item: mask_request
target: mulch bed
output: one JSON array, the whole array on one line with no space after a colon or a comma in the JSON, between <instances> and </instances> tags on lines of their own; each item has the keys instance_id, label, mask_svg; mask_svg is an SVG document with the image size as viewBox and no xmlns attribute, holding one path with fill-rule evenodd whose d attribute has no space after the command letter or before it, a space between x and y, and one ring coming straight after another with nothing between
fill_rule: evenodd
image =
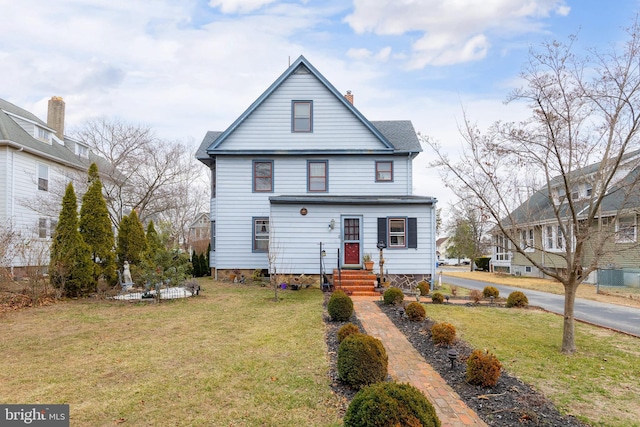
<instances>
[{"instance_id":1,"label":"mulch bed","mask_svg":"<svg viewBox=\"0 0 640 427\"><path fill-rule=\"evenodd\" d=\"M404 334L417 350L425 359L459 395L462 400L471 408L490 426L500 427L523 426L568 427L586 427L587 425L571 416L563 416L548 399L525 383L503 371L496 386L489 388L471 385L466 382L466 365L464 361L473 350L468 344L459 339L451 347L458 351L459 356L452 370L450 360L447 354L448 347L437 346L432 342L430 330L434 322L429 319L421 322L413 322L404 317L401 307L378 303L381 309ZM342 417L356 391L340 383L337 374L337 330L347 322L332 322L326 312L327 295L325 299L325 321L327 333L326 338L331 368L330 375L333 391L340 399L339 413ZM354 315L350 321L356 324L364 331L363 327Z\"/></svg>"}]
</instances>

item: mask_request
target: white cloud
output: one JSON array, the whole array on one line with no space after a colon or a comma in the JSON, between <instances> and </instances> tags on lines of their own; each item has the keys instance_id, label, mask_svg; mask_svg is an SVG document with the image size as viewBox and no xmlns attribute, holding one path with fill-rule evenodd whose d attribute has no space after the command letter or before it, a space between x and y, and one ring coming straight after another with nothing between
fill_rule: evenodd
<instances>
[{"instance_id":1,"label":"white cloud","mask_svg":"<svg viewBox=\"0 0 640 427\"><path fill-rule=\"evenodd\" d=\"M439 65L446 65L483 59L489 49L491 36L511 36L540 30L541 26L539 20L553 13L564 16L570 12L564 0L433 0L411 1L383 0L354 0L354 12L344 19L358 34L370 32L379 35L397 36L416 31L424 34L412 47L411 67L423 67L428 64Z\"/></svg>"},{"instance_id":2,"label":"white cloud","mask_svg":"<svg viewBox=\"0 0 640 427\"><path fill-rule=\"evenodd\" d=\"M212 7L219 7L223 13L248 13L257 10L264 6L274 2L276 0L211 0L208 4Z\"/></svg>"},{"instance_id":3,"label":"white cloud","mask_svg":"<svg viewBox=\"0 0 640 427\"><path fill-rule=\"evenodd\" d=\"M356 60L360 60L375 59L376 61L385 62L390 58L392 48L388 46L381 49L376 53L374 53L368 49L364 48L351 48L347 51L346 55L350 58Z\"/></svg>"}]
</instances>

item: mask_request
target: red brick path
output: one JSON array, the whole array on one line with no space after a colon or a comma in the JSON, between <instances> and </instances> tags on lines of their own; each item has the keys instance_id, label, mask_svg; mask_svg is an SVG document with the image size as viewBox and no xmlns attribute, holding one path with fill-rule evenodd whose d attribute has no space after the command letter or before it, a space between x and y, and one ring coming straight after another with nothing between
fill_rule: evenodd
<instances>
[{"instance_id":1,"label":"red brick path","mask_svg":"<svg viewBox=\"0 0 640 427\"><path fill-rule=\"evenodd\" d=\"M443 427L488 426L478 416L475 412L464 403L457 394L425 360L373 301L372 298L353 296L353 300L356 314L368 334L381 340L387 352L389 360L389 373L396 382L409 383L418 388L425 394L435 408Z\"/></svg>"}]
</instances>

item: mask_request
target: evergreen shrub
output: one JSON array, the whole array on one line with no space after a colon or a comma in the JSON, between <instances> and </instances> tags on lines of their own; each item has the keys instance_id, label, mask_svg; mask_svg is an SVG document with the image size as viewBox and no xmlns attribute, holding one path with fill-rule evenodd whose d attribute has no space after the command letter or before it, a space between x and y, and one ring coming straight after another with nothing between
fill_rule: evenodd
<instances>
[{"instance_id":1,"label":"evergreen shrub","mask_svg":"<svg viewBox=\"0 0 640 427\"><path fill-rule=\"evenodd\" d=\"M390 287L384 292L383 296L383 300L385 304L391 304L395 305L403 303L404 295L402 290L396 287Z\"/></svg>"},{"instance_id":2,"label":"evergreen shrub","mask_svg":"<svg viewBox=\"0 0 640 427\"><path fill-rule=\"evenodd\" d=\"M486 286L483 290L483 296L486 298L495 297L493 298L498 298L499 294L499 290L496 288L492 286Z\"/></svg>"},{"instance_id":3,"label":"evergreen shrub","mask_svg":"<svg viewBox=\"0 0 640 427\"><path fill-rule=\"evenodd\" d=\"M354 388L360 388L364 386L385 380L388 372L388 357L385 349L380 340L365 334L357 333L347 336L340 344L338 350L337 364L338 376L341 381Z\"/></svg>"},{"instance_id":4,"label":"evergreen shrub","mask_svg":"<svg viewBox=\"0 0 640 427\"><path fill-rule=\"evenodd\" d=\"M474 350L467 360L467 372L466 376L467 380L470 384L483 386L484 387L492 387L496 385L501 373L502 364L500 362L497 357L488 351Z\"/></svg>"},{"instance_id":5,"label":"evergreen shrub","mask_svg":"<svg viewBox=\"0 0 640 427\"><path fill-rule=\"evenodd\" d=\"M420 294L421 296L425 296L429 294L430 290L430 286L428 282L423 280L424 281L420 281L417 285L418 290L419 288Z\"/></svg>"},{"instance_id":6,"label":"evergreen shrub","mask_svg":"<svg viewBox=\"0 0 640 427\"><path fill-rule=\"evenodd\" d=\"M507 299L506 306L507 308L514 307L519 307L526 308L528 305L528 299L524 293L520 291L515 291L510 293Z\"/></svg>"},{"instance_id":7,"label":"evergreen shrub","mask_svg":"<svg viewBox=\"0 0 640 427\"><path fill-rule=\"evenodd\" d=\"M426 316L426 312L424 306L418 302L411 302L406 306L405 311L410 321L423 321Z\"/></svg>"},{"instance_id":8,"label":"evergreen shrub","mask_svg":"<svg viewBox=\"0 0 640 427\"><path fill-rule=\"evenodd\" d=\"M329 300L327 308L330 316L332 320L337 321L347 321L352 315L354 311L353 302L349 296L345 292L341 290L335 290L332 294Z\"/></svg>"},{"instance_id":9,"label":"evergreen shrub","mask_svg":"<svg viewBox=\"0 0 640 427\"><path fill-rule=\"evenodd\" d=\"M440 322L433 325L431 329L432 339L435 344L440 344L449 345L453 343L455 339L456 335L456 331L455 327L451 324L446 322Z\"/></svg>"},{"instance_id":10,"label":"evergreen shrub","mask_svg":"<svg viewBox=\"0 0 640 427\"><path fill-rule=\"evenodd\" d=\"M368 427L377 426L384 427L388 426L431 427L440 427L441 425L433 406L421 391L409 384L400 384L392 382L381 382L362 388L354 397L348 408L343 421L345 427Z\"/></svg>"},{"instance_id":11,"label":"evergreen shrub","mask_svg":"<svg viewBox=\"0 0 640 427\"><path fill-rule=\"evenodd\" d=\"M337 332L338 343L340 343L348 336L352 334L359 333L361 332L358 326L352 323L348 323L339 328Z\"/></svg>"},{"instance_id":12,"label":"evergreen shrub","mask_svg":"<svg viewBox=\"0 0 640 427\"><path fill-rule=\"evenodd\" d=\"M444 297L442 293L438 292L434 292L431 297L434 304L443 304L444 300Z\"/></svg>"}]
</instances>

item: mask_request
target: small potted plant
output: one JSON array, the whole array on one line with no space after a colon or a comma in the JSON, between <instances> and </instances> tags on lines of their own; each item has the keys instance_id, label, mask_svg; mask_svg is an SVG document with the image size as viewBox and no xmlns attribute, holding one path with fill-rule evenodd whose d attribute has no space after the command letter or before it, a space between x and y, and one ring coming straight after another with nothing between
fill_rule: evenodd
<instances>
[{"instance_id":1,"label":"small potted plant","mask_svg":"<svg viewBox=\"0 0 640 427\"><path fill-rule=\"evenodd\" d=\"M374 263L369 253L365 253L363 257L364 265L366 270L371 271L373 270L373 267Z\"/></svg>"}]
</instances>

